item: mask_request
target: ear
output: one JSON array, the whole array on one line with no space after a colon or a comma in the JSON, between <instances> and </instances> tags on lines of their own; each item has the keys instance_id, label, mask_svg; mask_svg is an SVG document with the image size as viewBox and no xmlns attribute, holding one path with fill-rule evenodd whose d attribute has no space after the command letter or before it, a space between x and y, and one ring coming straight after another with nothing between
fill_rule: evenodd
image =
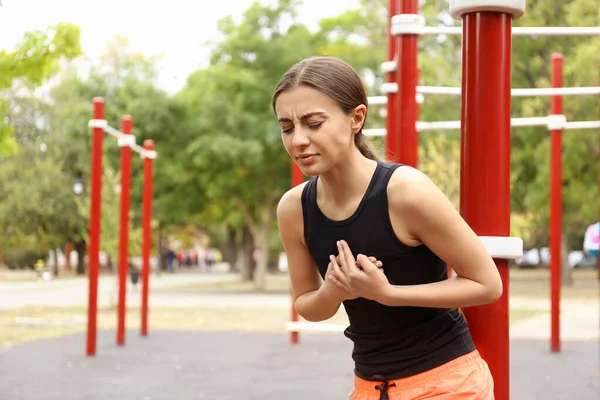
<instances>
[{"instance_id":1,"label":"ear","mask_svg":"<svg viewBox=\"0 0 600 400\"><path fill-rule=\"evenodd\" d=\"M355 108L353 114L352 113L351 127L353 134L357 134L363 126L365 122L367 113L367 109L365 105L361 104Z\"/></svg>"}]
</instances>

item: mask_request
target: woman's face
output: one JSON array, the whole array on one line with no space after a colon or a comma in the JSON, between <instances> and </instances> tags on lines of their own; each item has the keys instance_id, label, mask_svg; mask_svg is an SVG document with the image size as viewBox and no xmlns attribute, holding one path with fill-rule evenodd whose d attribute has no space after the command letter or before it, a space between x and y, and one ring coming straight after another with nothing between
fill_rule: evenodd
<instances>
[{"instance_id":1,"label":"woman's face","mask_svg":"<svg viewBox=\"0 0 600 400\"><path fill-rule=\"evenodd\" d=\"M359 131L363 124L366 110L364 106L360 106L350 115L345 114L336 101L322 92L307 86L300 86L281 93L277 99L275 107L278 120L281 130L283 143L289 155L297 164L303 173L308 176L320 175L329 170L341 160L348 156L354 148L354 134Z\"/></svg>"}]
</instances>

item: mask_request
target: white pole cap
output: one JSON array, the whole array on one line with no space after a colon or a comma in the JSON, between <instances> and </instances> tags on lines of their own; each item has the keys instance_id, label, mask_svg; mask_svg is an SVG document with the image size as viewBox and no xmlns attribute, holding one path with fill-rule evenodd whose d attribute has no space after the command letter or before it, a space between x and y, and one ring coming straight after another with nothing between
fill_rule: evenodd
<instances>
[{"instance_id":1,"label":"white pole cap","mask_svg":"<svg viewBox=\"0 0 600 400\"><path fill-rule=\"evenodd\" d=\"M489 11L511 14L514 19L521 17L524 13L526 7L525 0L450 0L450 13L454 19L460 20L464 14L476 12Z\"/></svg>"}]
</instances>

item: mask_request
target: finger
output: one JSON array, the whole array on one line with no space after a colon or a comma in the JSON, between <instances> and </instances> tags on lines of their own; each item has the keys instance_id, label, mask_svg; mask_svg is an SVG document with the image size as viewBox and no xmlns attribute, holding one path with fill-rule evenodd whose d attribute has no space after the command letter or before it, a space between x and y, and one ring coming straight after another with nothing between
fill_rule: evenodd
<instances>
[{"instance_id":1,"label":"finger","mask_svg":"<svg viewBox=\"0 0 600 400\"><path fill-rule=\"evenodd\" d=\"M337 261L341 271L347 279L348 272L349 273L350 272L349 267L349 265L353 264L354 260L352 259L348 260L345 254L342 249L341 245L341 241L337 241L336 244L338 251L338 255L336 259L336 261Z\"/></svg>"},{"instance_id":2,"label":"finger","mask_svg":"<svg viewBox=\"0 0 600 400\"><path fill-rule=\"evenodd\" d=\"M340 266L337 261L336 257L332 255L330 255L330 259L333 271L333 276L339 281L343 284L345 284L346 280L344 279L346 278L342 268L340 268Z\"/></svg>"},{"instance_id":3,"label":"finger","mask_svg":"<svg viewBox=\"0 0 600 400\"><path fill-rule=\"evenodd\" d=\"M369 256L368 258L373 264L379 268L381 268L383 265L382 261L378 260L374 257L373 256Z\"/></svg>"},{"instance_id":4,"label":"finger","mask_svg":"<svg viewBox=\"0 0 600 400\"><path fill-rule=\"evenodd\" d=\"M347 265L343 266L350 272L359 269L354 261L355 259L346 241L342 240L341 240L337 243L339 243L340 253L346 261Z\"/></svg>"},{"instance_id":5,"label":"finger","mask_svg":"<svg viewBox=\"0 0 600 400\"><path fill-rule=\"evenodd\" d=\"M336 278L334 274L330 274L329 276L328 274L329 279L337 286L343 289L347 289L346 288L340 280Z\"/></svg>"},{"instance_id":6,"label":"finger","mask_svg":"<svg viewBox=\"0 0 600 400\"><path fill-rule=\"evenodd\" d=\"M369 258L361 254L360 253L357 257L358 262L365 272L369 273L367 272L377 271L379 268L376 264L370 261Z\"/></svg>"}]
</instances>

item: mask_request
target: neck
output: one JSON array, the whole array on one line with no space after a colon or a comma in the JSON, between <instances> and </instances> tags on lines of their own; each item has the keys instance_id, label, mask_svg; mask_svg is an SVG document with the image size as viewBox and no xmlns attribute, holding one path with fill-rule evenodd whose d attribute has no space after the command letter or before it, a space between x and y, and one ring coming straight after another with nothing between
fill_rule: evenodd
<instances>
[{"instance_id":1,"label":"neck","mask_svg":"<svg viewBox=\"0 0 600 400\"><path fill-rule=\"evenodd\" d=\"M329 171L321 175L319 180L321 188L318 192L323 194L323 196L333 203L342 205L351 200L357 196L363 196L371 180L377 165L376 161L366 158L357 150L353 155L343 162L338 164Z\"/></svg>"}]
</instances>

